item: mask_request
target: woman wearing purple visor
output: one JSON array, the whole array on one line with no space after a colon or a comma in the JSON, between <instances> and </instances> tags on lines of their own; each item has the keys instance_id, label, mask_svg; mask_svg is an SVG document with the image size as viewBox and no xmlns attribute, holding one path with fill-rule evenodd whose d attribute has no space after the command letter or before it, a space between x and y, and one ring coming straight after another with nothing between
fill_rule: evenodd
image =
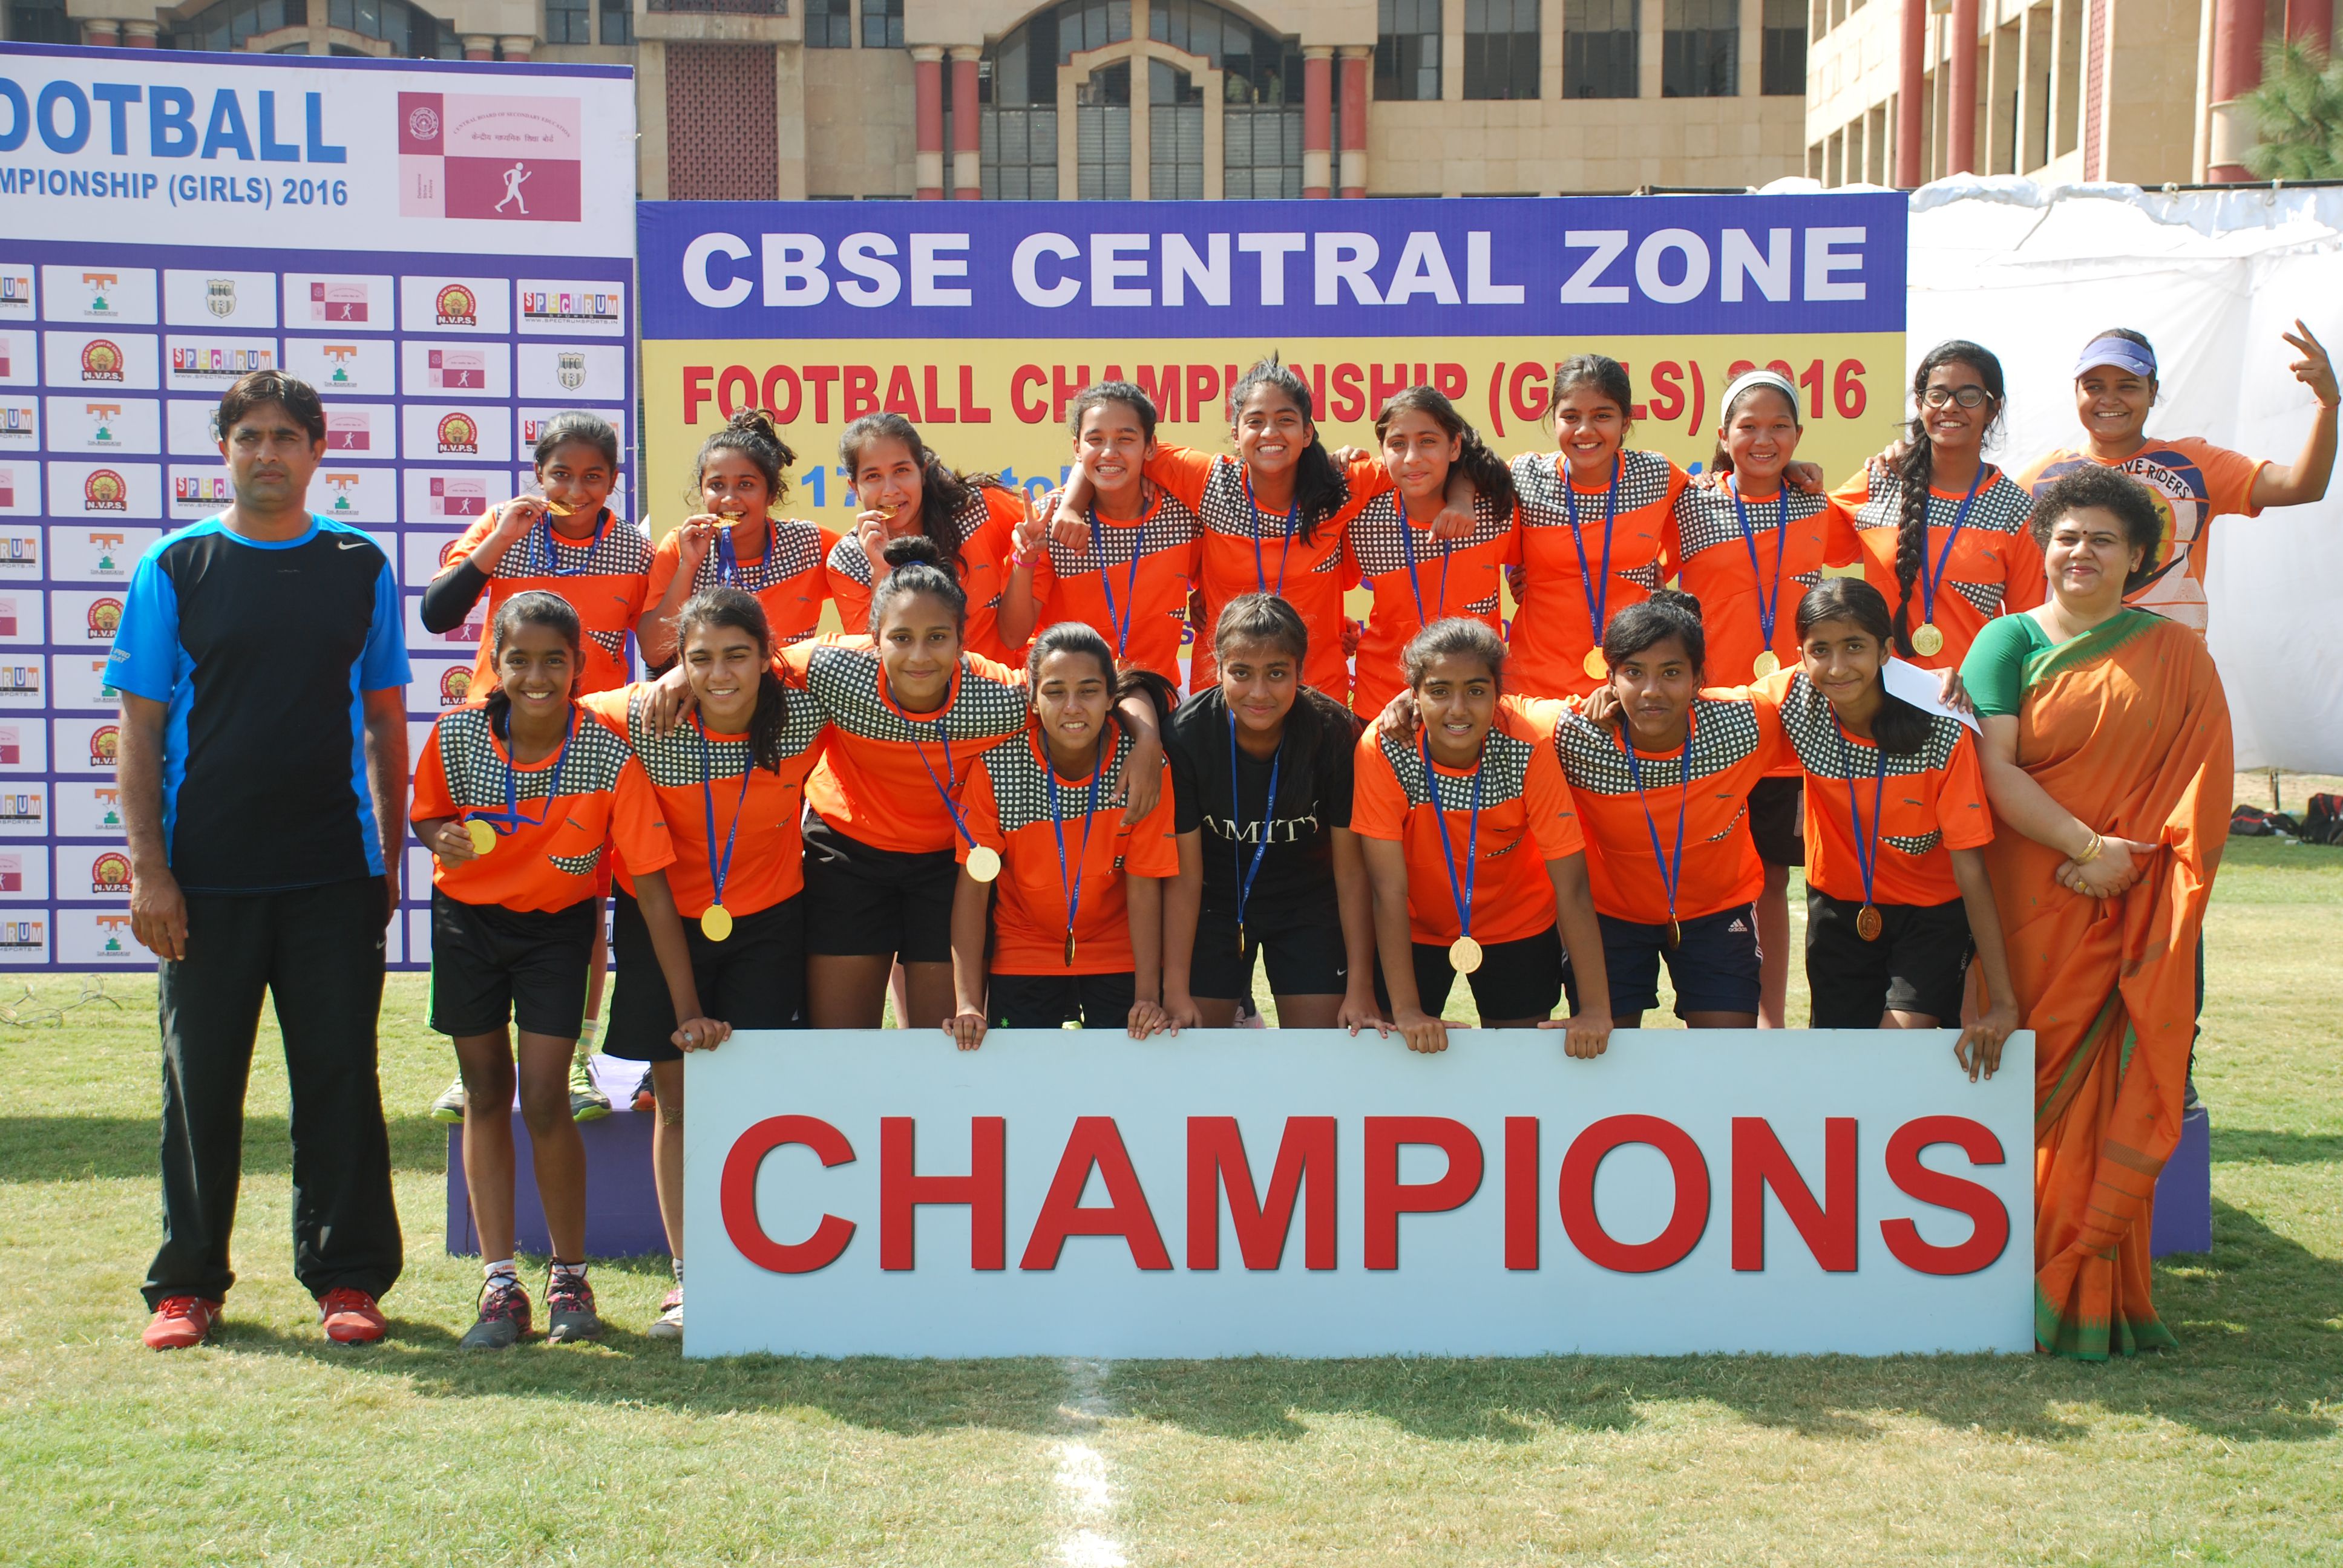
<instances>
[{"instance_id":1,"label":"woman wearing purple visor","mask_svg":"<svg viewBox=\"0 0 2343 1568\"><path fill-rule=\"evenodd\" d=\"M2139 479L2154 498L2165 528L2155 575L2127 596L2129 606L2148 608L2204 633L2207 623L2207 530L2213 517L2228 514L2257 516L2265 507L2304 504L2323 498L2338 451L2338 377L2327 351L2299 319L2284 340L2302 356L2288 366L2296 378L2310 388L2321 406L2299 455L2290 467L2254 458L2192 437L2147 437L2143 429L2157 395L2157 359L2145 335L2123 327L2097 334L2079 357L2074 372L2077 413L2086 438L2079 447L2062 447L2038 459L2018 481L2037 497L2054 480L2087 464L2117 468Z\"/></svg>"}]
</instances>

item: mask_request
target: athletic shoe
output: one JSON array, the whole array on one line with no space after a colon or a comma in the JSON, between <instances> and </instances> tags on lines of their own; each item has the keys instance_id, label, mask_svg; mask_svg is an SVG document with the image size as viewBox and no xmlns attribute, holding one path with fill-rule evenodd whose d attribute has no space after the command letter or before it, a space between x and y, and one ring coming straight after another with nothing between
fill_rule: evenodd
<instances>
[{"instance_id":1,"label":"athletic shoe","mask_svg":"<svg viewBox=\"0 0 2343 1568\"><path fill-rule=\"evenodd\" d=\"M657 1109L653 1076L650 1069L647 1066L634 1091L631 1109L638 1113L648 1113Z\"/></svg>"},{"instance_id":2,"label":"athletic shoe","mask_svg":"<svg viewBox=\"0 0 2343 1568\"><path fill-rule=\"evenodd\" d=\"M158 1351L188 1348L201 1344L208 1339L222 1316L223 1302L190 1295L176 1295L164 1299L143 1332L142 1339L146 1347Z\"/></svg>"},{"instance_id":3,"label":"athletic shoe","mask_svg":"<svg viewBox=\"0 0 2343 1568\"><path fill-rule=\"evenodd\" d=\"M459 1075L438 1098L432 1102L429 1112L431 1120L444 1123L460 1123L464 1118L466 1101L463 1082Z\"/></svg>"},{"instance_id":4,"label":"athletic shoe","mask_svg":"<svg viewBox=\"0 0 2343 1568\"><path fill-rule=\"evenodd\" d=\"M606 1329L597 1312L591 1286L582 1275L566 1275L549 1271L547 1290L547 1342L562 1343L601 1339Z\"/></svg>"},{"instance_id":5,"label":"athletic shoe","mask_svg":"<svg viewBox=\"0 0 2343 1568\"><path fill-rule=\"evenodd\" d=\"M499 1273L485 1282L478 1306L477 1322L459 1342L460 1350L498 1350L508 1348L528 1334L531 1315L531 1301L516 1278Z\"/></svg>"},{"instance_id":6,"label":"athletic shoe","mask_svg":"<svg viewBox=\"0 0 2343 1568\"><path fill-rule=\"evenodd\" d=\"M575 1121L585 1122L607 1117L612 1113L611 1101L595 1085L590 1070L591 1050L581 1045L573 1054L568 1081L570 1109Z\"/></svg>"},{"instance_id":7,"label":"athletic shoe","mask_svg":"<svg viewBox=\"0 0 2343 1568\"><path fill-rule=\"evenodd\" d=\"M317 1297L321 1325L328 1340L338 1344L359 1344L378 1342L387 1332L387 1322L372 1294L352 1288L336 1288Z\"/></svg>"},{"instance_id":8,"label":"athletic shoe","mask_svg":"<svg viewBox=\"0 0 2343 1568\"><path fill-rule=\"evenodd\" d=\"M660 1314L648 1329L648 1336L654 1339L681 1339L683 1335L683 1289L679 1285L669 1292L663 1301Z\"/></svg>"}]
</instances>

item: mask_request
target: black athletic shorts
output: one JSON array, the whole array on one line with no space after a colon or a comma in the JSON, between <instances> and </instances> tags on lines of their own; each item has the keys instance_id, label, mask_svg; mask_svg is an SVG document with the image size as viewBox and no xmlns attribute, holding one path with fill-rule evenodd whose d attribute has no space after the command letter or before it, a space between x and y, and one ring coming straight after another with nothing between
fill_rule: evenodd
<instances>
[{"instance_id":1,"label":"black athletic shorts","mask_svg":"<svg viewBox=\"0 0 2343 1568\"><path fill-rule=\"evenodd\" d=\"M1135 999L1135 976L1131 970L1117 973L1025 975L995 973L990 977L988 1017L991 1026L1002 1028L1057 1028L1077 1021L1086 1030L1120 1030L1125 1028Z\"/></svg>"},{"instance_id":2,"label":"black athletic shorts","mask_svg":"<svg viewBox=\"0 0 2343 1568\"><path fill-rule=\"evenodd\" d=\"M804 897L802 893L768 910L736 916L733 930L722 943L709 940L692 918L683 922L703 1014L739 1030L804 1028ZM679 1022L639 904L622 890L617 895L612 943L616 970L602 1052L615 1057L650 1061L679 1061L682 1053L670 1038Z\"/></svg>"},{"instance_id":3,"label":"black athletic shorts","mask_svg":"<svg viewBox=\"0 0 2343 1568\"><path fill-rule=\"evenodd\" d=\"M430 1028L451 1037L480 1036L504 1030L508 1020L521 1031L575 1040L582 1027L592 946L599 917L599 900L588 898L557 912L514 910L499 905L475 905L455 900L435 887L432 896L432 928Z\"/></svg>"},{"instance_id":4,"label":"black athletic shorts","mask_svg":"<svg viewBox=\"0 0 2343 1568\"><path fill-rule=\"evenodd\" d=\"M1484 946L1481 968L1466 978L1478 1015L1484 1021L1550 1017L1562 996L1566 960L1556 926L1532 937ZM1413 970L1422 1008L1429 1016L1439 1017L1452 996L1457 975L1450 962L1448 944L1412 943ZM1390 999L1378 976L1378 1000L1389 1015Z\"/></svg>"},{"instance_id":5,"label":"black athletic shorts","mask_svg":"<svg viewBox=\"0 0 2343 1568\"><path fill-rule=\"evenodd\" d=\"M1863 941L1857 928L1860 903L1839 900L1810 887L1807 897L1806 967L1812 1000L1811 1026L1819 1029L1875 1029L1886 1010L1933 1016L1945 1027L1958 1027L1967 968L1975 948L1964 903L1960 899L1935 906L1877 905L1883 926L1877 940Z\"/></svg>"},{"instance_id":6,"label":"black athletic shorts","mask_svg":"<svg viewBox=\"0 0 2343 1568\"><path fill-rule=\"evenodd\" d=\"M1805 862L1803 834L1803 777L1761 779L1749 791L1748 807L1752 836L1762 861L1774 866L1803 866Z\"/></svg>"},{"instance_id":7,"label":"black athletic shorts","mask_svg":"<svg viewBox=\"0 0 2343 1568\"><path fill-rule=\"evenodd\" d=\"M1664 926L1630 922L1597 913L1604 939L1608 984L1614 1016L1648 1011L1657 1006L1660 964L1664 960L1676 998L1674 1011L1680 1019L1694 1012L1758 1012L1759 1003L1759 958L1753 906L1738 906L1681 922L1682 940L1678 948L1666 948Z\"/></svg>"},{"instance_id":8,"label":"black athletic shorts","mask_svg":"<svg viewBox=\"0 0 2343 1568\"><path fill-rule=\"evenodd\" d=\"M857 840L816 816L809 816L803 830L805 898L820 915L807 934L808 952L831 956L893 955L903 963L950 961L950 917L959 874L953 850L918 852L882 849Z\"/></svg>"},{"instance_id":9,"label":"black athletic shorts","mask_svg":"<svg viewBox=\"0 0 2343 1568\"><path fill-rule=\"evenodd\" d=\"M1299 921L1280 918L1272 923L1249 918L1244 932L1246 946L1240 951L1234 918L1206 910L1199 915L1191 970L1191 996L1220 1000L1249 997L1257 959L1265 947L1267 973L1272 996L1342 995L1348 990L1347 948L1339 921L1330 917L1322 921Z\"/></svg>"}]
</instances>

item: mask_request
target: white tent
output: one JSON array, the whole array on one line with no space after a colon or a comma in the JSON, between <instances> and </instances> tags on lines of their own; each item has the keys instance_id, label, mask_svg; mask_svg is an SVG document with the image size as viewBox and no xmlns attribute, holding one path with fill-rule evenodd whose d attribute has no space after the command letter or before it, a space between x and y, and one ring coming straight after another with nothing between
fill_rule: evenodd
<instances>
[{"instance_id":1,"label":"white tent","mask_svg":"<svg viewBox=\"0 0 2343 1568\"><path fill-rule=\"evenodd\" d=\"M2343 359L2343 188L2162 193L2120 185L2040 185L2020 177L1962 177L1928 185L1911 196L1908 342L1912 360L1948 337L1977 340L2002 358L2010 389L2006 434L1995 456L2015 468L2056 445L2078 442L2071 392L2073 358L2094 330L2125 325L2147 333L2158 352L2162 401L2148 427L2152 435L2191 435L2283 464L2294 460L2317 413L2312 397L2286 368L2295 356L2279 336L2299 317ZM2208 564L2209 637L2235 716L2237 766L2343 773L2343 476L2318 504L2216 521Z\"/></svg>"}]
</instances>

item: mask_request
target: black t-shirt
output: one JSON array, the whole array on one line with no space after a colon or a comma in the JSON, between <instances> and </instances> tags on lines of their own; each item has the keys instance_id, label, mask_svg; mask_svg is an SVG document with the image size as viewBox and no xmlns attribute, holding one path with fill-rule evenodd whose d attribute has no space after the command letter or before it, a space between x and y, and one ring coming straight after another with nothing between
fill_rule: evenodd
<instances>
[{"instance_id":1,"label":"black t-shirt","mask_svg":"<svg viewBox=\"0 0 2343 1568\"><path fill-rule=\"evenodd\" d=\"M1349 711L1305 688L1290 713L1275 762L1235 750L1235 809L1232 810L1230 716L1222 693L1212 689L1186 701L1173 716L1165 741L1175 789L1176 830L1202 830L1204 910L1232 919L1237 911L1240 869L1251 869L1254 849L1261 846L1260 868L1245 906L1246 924L1288 923L1331 924L1338 918L1332 859L1332 829L1350 827L1357 723ZM1273 819L1270 819L1269 787L1273 766L1279 777Z\"/></svg>"}]
</instances>

